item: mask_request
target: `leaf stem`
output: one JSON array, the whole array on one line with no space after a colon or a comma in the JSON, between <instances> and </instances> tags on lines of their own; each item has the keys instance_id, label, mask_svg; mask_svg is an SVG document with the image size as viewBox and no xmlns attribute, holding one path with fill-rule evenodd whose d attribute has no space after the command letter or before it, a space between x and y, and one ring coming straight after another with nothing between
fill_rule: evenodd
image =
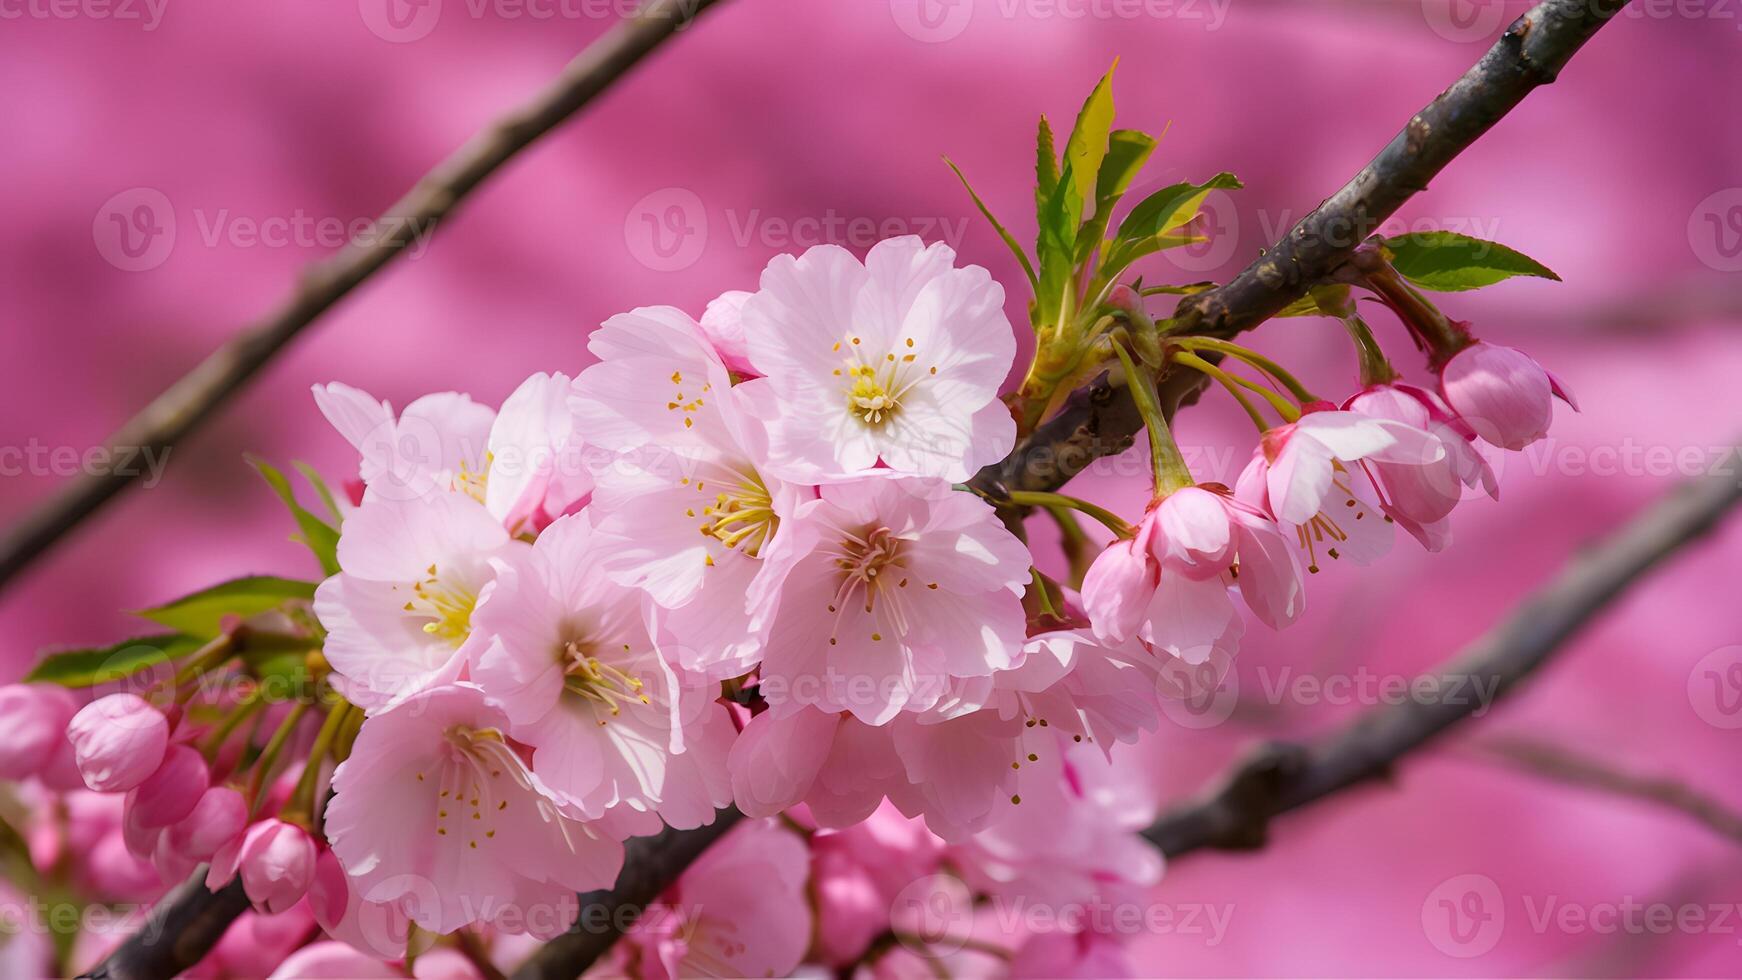
<instances>
[{"instance_id":1,"label":"leaf stem","mask_svg":"<svg viewBox=\"0 0 1742 980\"><path fill-rule=\"evenodd\" d=\"M1268 387L1231 373L1189 351L1181 351L1172 356L1175 362L1202 372L1228 385L1237 385L1263 396L1286 422L1293 422L1301 416L1299 406Z\"/></svg>"},{"instance_id":2,"label":"leaf stem","mask_svg":"<svg viewBox=\"0 0 1742 980\"><path fill-rule=\"evenodd\" d=\"M1151 454L1154 495L1159 498L1185 487L1192 486L1195 482L1174 438L1161 408L1153 377L1148 371L1139 368L1116 337L1112 345L1126 376L1126 385L1145 423Z\"/></svg>"}]
</instances>

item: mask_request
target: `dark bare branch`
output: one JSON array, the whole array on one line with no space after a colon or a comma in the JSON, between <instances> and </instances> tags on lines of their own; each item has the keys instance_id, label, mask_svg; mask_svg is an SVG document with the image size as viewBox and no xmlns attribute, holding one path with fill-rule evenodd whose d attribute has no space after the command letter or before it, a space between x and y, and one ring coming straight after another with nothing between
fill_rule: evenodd
<instances>
[{"instance_id":1,"label":"dark bare branch","mask_svg":"<svg viewBox=\"0 0 1742 980\"><path fill-rule=\"evenodd\" d=\"M512 975L513 980L564 980L578 976L609 950L621 931L645 910L647 905L672 886L684 869L743 818L734 806L718 812L713 824L688 831L667 830L656 836L629 841L624 869L614 888L580 895L581 912L575 928L545 945Z\"/></svg>"},{"instance_id":2,"label":"dark bare branch","mask_svg":"<svg viewBox=\"0 0 1742 980\"><path fill-rule=\"evenodd\" d=\"M1346 728L1307 744L1268 744L1237 766L1208 797L1169 813L1146 831L1145 836L1171 857L1202 848L1244 850L1264 846L1273 817L1368 781L1388 776L1399 761L1482 706L1484 700L1466 697L1406 702L1371 711ZM1505 696L1539 669L1562 645L1652 567L1711 530L1742 498L1742 456L1730 455L1708 475L1684 485L1612 536L1574 560L1561 574L1470 647L1441 673L1441 691L1479 679L1495 698Z\"/></svg>"},{"instance_id":3,"label":"dark bare branch","mask_svg":"<svg viewBox=\"0 0 1742 980\"><path fill-rule=\"evenodd\" d=\"M196 965L220 939L233 921L249 908L249 903L239 878L213 894L205 885L206 868L202 866L186 881L171 891L152 909L141 929L85 976L97 980L157 980L177 976Z\"/></svg>"},{"instance_id":4,"label":"dark bare branch","mask_svg":"<svg viewBox=\"0 0 1742 980\"><path fill-rule=\"evenodd\" d=\"M1499 735L1479 740L1471 747L1473 754L1539 777L1650 804L1681 813L1734 843L1742 843L1742 815L1711 795L1674 776L1632 772L1600 758L1543 740L1515 735Z\"/></svg>"},{"instance_id":5,"label":"dark bare branch","mask_svg":"<svg viewBox=\"0 0 1742 980\"><path fill-rule=\"evenodd\" d=\"M196 428L310 324L453 213L463 199L528 146L578 112L649 54L719 0L653 0L637 16L623 21L581 52L544 92L477 135L429 173L378 220L383 233L365 245L353 243L331 259L314 266L280 308L238 334L143 409L109 439L109 449L129 455L140 450L161 455ZM21 520L0 542L0 587L130 484L136 475L131 468L117 468L109 472L86 474Z\"/></svg>"}]
</instances>

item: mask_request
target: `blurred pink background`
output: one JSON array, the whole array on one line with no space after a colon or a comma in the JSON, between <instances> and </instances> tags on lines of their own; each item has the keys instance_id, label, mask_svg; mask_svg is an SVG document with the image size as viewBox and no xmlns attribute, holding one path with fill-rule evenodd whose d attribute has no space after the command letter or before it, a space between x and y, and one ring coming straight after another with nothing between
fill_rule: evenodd
<instances>
[{"instance_id":1,"label":"blurred pink background","mask_svg":"<svg viewBox=\"0 0 1742 980\"><path fill-rule=\"evenodd\" d=\"M309 384L340 379L402 404L424 391L456 389L496 402L529 372L583 367L586 331L615 312L659 302L698 312L719 291L750 287L769 256L829 240L861 249L880 233L945 239L1008 285L1013 323L1026 322L1020 273L938 158L948 153L1020 238L1032 241L1032 131L1041 111L1063 127L1115 55L1120 126L1169 131L1142 187L1235 170L1248 189L1212 205L1214 244L1150 266L1151 281L1226 278L1360 167L1414 112L1480 55L1522 4L1246 0L729 0L582 116L515 162L433 237L322 321L172 458L161 485L132 491L0 596L0 673L16 677L44 647L106 643L143 630L121 613L244 573L318 574L243 452L345 474L355 457L313 409ZM19 447L86 449L289 289L303 265L330 253L334 228L373 216L460 142L539 88L605 24L614 4L592 0L436 0L399 28L381 1L256 5L202 0L9 6L0 69L0 269L1 446L0 519L11 520L60 485L54 466L19 466ZM1190 713L1123 764L1152 772L1159 800L1195 791L1256 738L1318 732L1367 705L1325 703L1288 682L1413 676L1450 657L1596 534L1610 529L1742 435L1742 129L1727 103L1742 86L1742 6L1632 10L1401 215L1409 228L1445 228L1507 241L1556 269L1566 282L1518 281L1444 304L1492 340L1525 347L1571 381L1585 407L1506 469L1502 502L1464 507L1452 549L1435 557L1404 544L1376 570L1317 577L1305 622L1284 636L1251 632L1221 719ZM1483 734L1525 733L1698 786L1742 809L1742 606L1735 600L1742 522L1735 522L1630 593L1516 700L1376 785L1283 820L1263 853L1182 859L1153 894L1177 928L1133 940L1143 972L1170 975L1736 974L1742 967L1742 852L1682 816L1501 769L1470 751ZM1354 364L1334 322L1290 319L1252 336L1328 393L1348 392ZM1204 479L1231 479L1252 448L1246 424L1214 397L1179 426ZM1132 460L1103 465L1082 492L1135 510L1144 492ZM1629 905L1703 909L1703 925L1655 931ZM1414 358L1395 322L1373 315L1398 362Z\"/></svg>"}]
</instances>

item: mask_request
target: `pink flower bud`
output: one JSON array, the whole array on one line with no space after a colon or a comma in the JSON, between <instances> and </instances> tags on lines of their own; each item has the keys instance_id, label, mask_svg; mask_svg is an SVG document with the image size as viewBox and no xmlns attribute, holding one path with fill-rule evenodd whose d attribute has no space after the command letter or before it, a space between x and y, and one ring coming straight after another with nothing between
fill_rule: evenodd
<instances>
[{"instance_id":1,"label":"pink flower bud","mask_svg":"<svg viewBox=\"0 0 1742 980\"><path fill-rule=\"evenodd\" d=\"M74 748L77 765L88 787L99 792L124 792L137 786L153 773L163 761L168 746L169 724L163 714L135 694L117 693L102 698L81 709L72 719L68 727L68 736Z\"/></svg>"},{"instance_id":2,"label":"pink flower bud","mask_svg":"<svg viewBox=\"0 0 1742 980\"><path fill-rule=\"evenodd\" d=\"M69 692L59 686L18 684L0 687L0 779L21 780L36 775L46 767L63 743L68 724L77 710L77 703Z\"/></svg>"},{"instance_id":3,"label":"pink flower bud","mask_svg":"<svg viewBox=\"0 0 1742 980\"><path fill-rule=\"evenodd\" d=\"M210 860L217 852L240 835L247 823L247 806L240 792L230 787L216 786L205 790L189 814L168 829L169 846L185 857L197 862Z\"/></svg>"},{"instance_id":4,"label":"pink flower bud","mask_svg":"<svg viewBox=\"0 0 1742 980\"><path fill-rule=\"evenodd\" d=\"M315 871L316 849L311 837L302 828L276 819L268 819L249 828L243 839L236 858L245 891L257 910L268 915L275 915L295 905L307 892Z\"/></svg>"},{"instance_id":5,"label":"pink flower bud","mask_svg":"<svg viewBox=\"0 0 1742 980\"><path fill-rule=\"evenodd\" d=\"M852 964L862 956L875 938L887 928L889 920L889 903L879 891L869 872L840 849L828 848L816 851L812 866L813 886L817 913L816 948L823 962L835 966Z\"/></svg>"},{"instance_id":6,"label":"pink flower bud","mask_svg":"<svg viewBox=\"0 0 1742 980\"><path fill-rule=\"evenodd\" d=\"M169 749L157 770L129 794L128 807L138 825L143 828L162 828L176 823L191 813L209 784L209 774L205 760L198 751L185 745L175 745Z\"/></svg>"},{"instance_id":7,"label":"pink flower bud","mask_svg":"<svg viewBox=\"0 0 1742 980\"><path fill-rule=\"evenodd\" d=\"M1135 313L1140 313L1144 311L1142 296L1128 285L1121 284L1115 286L1108 294L1107 305L1113 308Z\"/></svg>"},{"instance_id":8,"label":"pink flower bud","mask_svg":"<svg viewBox=\"0 0 1742 980\"><path fill-rule=\"evenodd\" d=\"M1577 411L1577 405L1568 389L1531 357L1515 349L1479 341L1456 354L1442 369L1441 388L1447 402L1483 440L1505 449L1518 451L1546 436L1551 422L1553 398L1558 396Z\"/></svg>"}]
</instances>

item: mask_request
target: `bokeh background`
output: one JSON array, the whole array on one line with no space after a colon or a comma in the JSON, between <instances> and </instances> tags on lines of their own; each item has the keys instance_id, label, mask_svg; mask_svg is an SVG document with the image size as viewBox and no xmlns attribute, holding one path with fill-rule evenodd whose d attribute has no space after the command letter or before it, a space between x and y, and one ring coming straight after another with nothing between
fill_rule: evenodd
<instances>
[{"instance_id":1,"label":"bokeh background","mask_svg":"<svg viewBox=\"0 0 1742 980\"><path fill-rule=\"evenodd\" d=\"M662 302L697 312L719 291L751 287L769 256L830 240L860 250L882 233L946 240L1009 285L1012 322L1025 322L1020 273L939 159L950 154L1020 238L1032 239L1032 135L1039 112L1064 124L1115 56L1121 126L1170 130L1142 187L1235 170L1248 189L1211 200L1211 244L1151 264L1151 281L1227 277L1359 168L1413 113L1475 59L1524 5L1433 0L729 0L569 125L515 162L412 254L343 303L172 457L160 483L130 492L0 596L0 675L11 680L45 647L104 644L139 631L124 613L240 573L317 574L244 452L343 475L355 458L313 408L310 384L340 379L402 404L425 391L456 389L496 402L530 372L584 367L586 332L616 311ZM253 4L208 0L6 4L0 24L0 366L0 519L12 520L61 485L69 452L81 453L295 284L299 269L335 250L337 228L369 219L468 136L539 88L622 7L608 0L378 0ZM1319 732L1375 702L1383 680L1413 676L1450 657L1595 536L1616 526L1677 479L1706 468L1742 430L1742 129L1729 102L1742 87L1742 4L1688 1L1634 8L1412 203L1394 228L1444 228L1506 241L1557 269L1566 282L1519 281L1446 302L1488 338L1527 348L1576 387L1585 412L1562 412L1552 437L1506 467L1502 500L1461 509L1453 548L1431 557L1404 542L1379 568L1316 578L1308 617L1285 636L1254 630L1215 703L1187 710L1125 764L1152 782L1158 802L1196 790L1256 739ZM1152 896L1176 926L1135 938L1135 961L1153 975L1737 974L1742 966L1742 848L1665 809L1561 785L1495 762L1483 739L1503 735L1551 740L1625 769L1685 781L1742 810L1742 521L1653 575L1584 634L1521 695L1374 786L1282 820L1262 853L1181 859ZM1327 393L1348 391L1354 366L1334 322L1291 319L1253 336ZM1179 424L1202 478L1231 480L1253 444L1241 419L1213 397ZM1100 466L1081 492L1135 511L1142 497L1140 460ZM1414 358L1395 323L1373 317L1400 364Z\"/></svg>"}]
</instances>

